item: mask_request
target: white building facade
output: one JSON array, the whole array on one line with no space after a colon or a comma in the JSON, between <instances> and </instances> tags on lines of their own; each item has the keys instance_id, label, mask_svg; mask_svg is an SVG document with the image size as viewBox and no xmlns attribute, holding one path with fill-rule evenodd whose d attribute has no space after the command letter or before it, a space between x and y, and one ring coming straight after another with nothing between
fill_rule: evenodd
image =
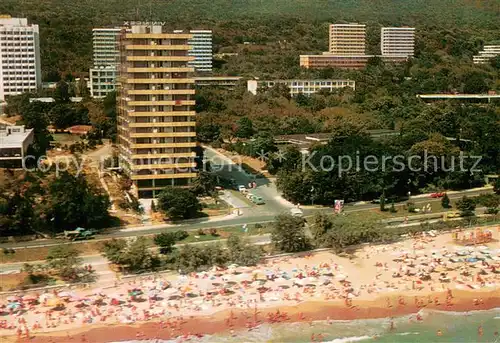
<instances>
[{"instance_id":1,"label":"white building facade","mask_svg":"<svg viewBox=\"0 0 500 343\"><path fill-rule=\"evenodd\" d=\"M397 56L412 57L414 56L415 34L415 28L405 27L382 27L381 30L381 50L382 56Z\"/></svg>"},{"instance_id":2,"label":"white building facade","mask_svg":"<svg viewBox=\"0 0 500 343\"><path fill-rule=\"evenodd\" d=\"M116 90L117 76L117 68L119 61L119 48L118 41L121 30L121 28L93 28L93 68L89 70L90 88L91 96L95 98L104 98L108 93Z\"/></svg>"},{"instance_id":3,"label":"white building facade","mask_svg":"<svg viewBox=\"0 0 500 343\"><path fill-rule=\"evenodd\" d=\"M194 67L196 72L206 73L208 72L212 72L212 30L191 30L190 33L194 37L187 42L191 47L189 51L189 55L195 57L194 60L189 62L189 66Z\"/></svg>"},{"instance_id":4,"label":"white building facade","mask_svg":"<svg viewBox=\"0 0 500 343\"><path fill-rule=\"evenodd\" d=\"M325 90L330 92L339 89L347 87L355 90L355 81L351 80L314 79L308 80L303 80L294 79L290 80L247 80L247 90L251 93L255 95L258 93L259 89L272 87L278 84L285 84L290 90L291 97L301 94L309 96L321 90Z\"/></svg>"},{"instance_id":5,"label":"white building facade","mask_svg":"<svg viewBox=\"0 0 500 343\"><path fill-rule=\"evenodd\" d=\"M329 32L329 53L336 55L350 56L365 55L366 37L366 25L354 23L348 24L331 24Z\"/></svg>"},{"instance_id":6,"label":"white building facade","mask_svg":"<svg viewBox=\"0 0 500 343\"><path fill-rule=\"evenodd\" d=\"M499 55L500 55L500 45L485 45L482 51L480 51L478 55L473 56L473 60L474 64L483 64L490 63L491 59Z\"/></svg>"},{"instance_id":7,"label":"white building facade","mask_svg":"<svg viewBox=\"0 0 500 343\"><path fill-rule=\"evenodd\" d=\"M35 92L41 85L41 66L39 36L39 25L29 24L27 18L22 18L0 17L0 102L5 101L6 96L17 95L27 92Z\"/></svg>"}]
</instances>

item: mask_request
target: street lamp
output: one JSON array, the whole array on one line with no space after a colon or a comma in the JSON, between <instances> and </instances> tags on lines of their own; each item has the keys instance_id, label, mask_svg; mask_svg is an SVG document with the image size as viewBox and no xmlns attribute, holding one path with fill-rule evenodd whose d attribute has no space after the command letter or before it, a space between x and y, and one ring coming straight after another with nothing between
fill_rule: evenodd
<instances>
[{"instance_id":1,"label":"street lamp","mask_svg":"<svg viewBox=\"0 0 500 343\"><path fill-rule=\"evenodd\" d=\"M311 196L312 206L314 206L314 200L315 196L314 192L315 190L314 186L312 186L310 192L311 192Z\"/></svg>"}]
</instances>

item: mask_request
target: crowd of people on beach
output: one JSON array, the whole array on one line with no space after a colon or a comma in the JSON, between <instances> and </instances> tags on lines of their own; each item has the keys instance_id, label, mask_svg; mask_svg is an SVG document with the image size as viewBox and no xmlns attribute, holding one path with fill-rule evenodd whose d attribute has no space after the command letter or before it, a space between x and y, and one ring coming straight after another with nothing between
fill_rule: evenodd
<instances>
[{"instance_id":1,"label":"crowd of people on beach","mask_svg":"<svg viewBox=\"0 0 500 343\"><path fill-rule=\"evenodd\" d=\"M341 258L328 252L291 257L269 259L266 263L251 267L232 265L226 268L214 268L208 271L175 276L165 276L155 275L144 277L106 289L78 290L56 290L39 294L12 295L4 299L1 308L4 317L0 322L0 334L24 336L34 332L63 331L78 327L114 323L130 324L155 320L174 333L188 316L209 315L224 309L239 309L256 313L259 308L293 305L306 301L339 301L350 307L359 299L368 301L380 297L387 297L386 307L404 306L407 300L401 295L393 305L394 294L414 294L415 306L420 307L430 304L446 306L452 304L453 290L496 290L500 283L500 250L486 245L469 247L452 245L447 237L425 237L383 246L365 246L350 259ZM290 320L286 313L277 311L269 314L265 320L272 323ZM249 330L258 325L257 318L249 317L246 325ZM446 298L428 295L445 291ZM474 305L479 305L484 301L479 295L474 301Z\"/></svg>"}]
</instances>

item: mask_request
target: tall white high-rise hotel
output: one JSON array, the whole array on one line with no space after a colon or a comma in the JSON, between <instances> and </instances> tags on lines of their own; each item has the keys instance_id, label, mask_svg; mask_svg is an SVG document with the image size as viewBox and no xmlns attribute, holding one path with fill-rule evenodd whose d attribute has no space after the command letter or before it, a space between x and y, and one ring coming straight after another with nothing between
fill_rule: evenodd
<instances>
[{"instance_id":1,"label":"tall white high-rise hotel","mask_svg":"<svg viewBox=\"0 0 500 343\"><path fill-rule=\"evenodd\" d=\"M0 101L5 101L7 96L18 95L27 92L34 92L41 84L41 67L39 37L39 25L29 24L27 18L12 18L9 16L0 16Z\"/></svg>"},{"instance_id":2,"label":"tall white high-rise hotel","mask_svg":"<svg viewBox=\"0 0 500 343\"><path fill-rule=\"evenodd\" d=\"M381 30L381 50L382 56L393 56L412 57L414 56L415 34L415 28L405 27L382 27Z\"/></svg>"}]
</instances>

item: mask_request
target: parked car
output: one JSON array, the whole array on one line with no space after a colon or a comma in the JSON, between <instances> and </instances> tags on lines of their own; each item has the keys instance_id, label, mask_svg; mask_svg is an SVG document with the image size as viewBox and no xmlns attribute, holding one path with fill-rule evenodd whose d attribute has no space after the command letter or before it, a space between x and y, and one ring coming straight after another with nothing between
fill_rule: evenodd
<instances>
[{"instance_id":1,"label":"parked car","mask_svg":"<svg viewBox=\"0 0 500 343\"><path fill-rule=\"evenodd\" d=\"M377 199L374 199L370 202L373 204L380 204L380 200L382 199L379 198L375 198ZM388 200L386 197L385 200L386 204L388 201Z\"/></svg>"},{"instance_id":2,"label":"parked car","mask_svg":"<svg viewBox=\"0 0 500 343\"><path fill-rule=\"evenodd\" d=\"M242 193L246 193L247 192L247 188L243 185L239 185L238 187L238 191Z\"/></svg>"},{"instance_id":3,"label":"parked car","mask_svg":"<svg viewBox=\"0 0 500 343\"><path fill-rule=\"evenodd\" d=\"M250 200L257 205L261 205L265 204L265 202L263 198L259 196L253 195Z\"/></svg>"},{"instance_id":4,"label":"parked car","mask_svg":"<svg viewBox=\"0 0 500 343\"><path fill-rule=\"evenodd\" d=\"M433 193L429 196L432 198L439 198L444 197L445 193L443 192L437 192Z\"/></svg>"}]
</instances>

